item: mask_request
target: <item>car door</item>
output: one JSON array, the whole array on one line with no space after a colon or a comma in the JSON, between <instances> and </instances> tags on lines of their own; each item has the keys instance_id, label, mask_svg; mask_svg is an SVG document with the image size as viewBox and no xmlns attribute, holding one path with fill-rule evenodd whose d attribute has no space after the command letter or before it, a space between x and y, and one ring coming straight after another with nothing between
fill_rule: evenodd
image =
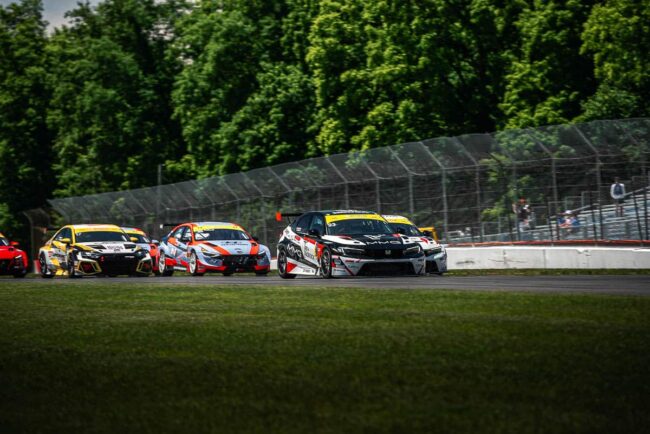
<instances>
[{"instance_id":1,"label":"car door","mask_svg":"<svg viewBox=\"0 0 650 434\"><path fill-rule=\"evenodd\" d=\"M296 222L294 227L294 231L297 235L295 241L298 246L298 249L292 249L289 247L289 252L290 256L299 261L309 263L314 262L306 257L305 252L306 241L305 240L311 221L313 214L309 213L298 218Z\"/></svg>"},{"instance_id":2,"label":"car door","mask_svg":"<svg viewBox=\"0 0 650 434\"><path fill-rule=\"evenodd\" d=\"M176 260L179 255L179 249L180 237L182 233L185 229L185 226L179 226L174 229L169 235L166 242L165 254L170 258Z\"/></svg>"},{"instance_id":3,"label":"car door","mask_svg":"<svg viewBox=\"0 0 650 434\"><path fill-rule=\"evenodd\" d=\"M68 252L70 247L70 243L74 241L72 238L72 231L69 227L64 227L54 236L51 245L52 250L52 254L51 259L56 259L60 265L61 268L67 268L67 262ZM69 240L69 244L62 241L66 239Z\"/></svg>"},{"instance_id":4,"label":"car door","mask_svg":"<svg viewBox=\"0 0 650 434\"><path fill-rule=\"evenodd\" d=\"M318 213L314 213L310 222L309 228L306 232L306 234L303 238L303 252L306 259L312 263L318 265L318 260L317 249L319 236L310 235L310 231L317 231L320 236L324 235L325 227L324 217Z\"/></svg>"},{"instance_id":5,"label":"car door","mask_svg":"<svg viewBox=\"0 0 650 434\"><path fill-rule=\"evenodd\" d=\"M178 234L177 243L177 262L183 265L187 265L188 260L187 253L189 245L192 239L191 229L187 226L183 226L182 231Z\"/></svg>"}]
</instances>

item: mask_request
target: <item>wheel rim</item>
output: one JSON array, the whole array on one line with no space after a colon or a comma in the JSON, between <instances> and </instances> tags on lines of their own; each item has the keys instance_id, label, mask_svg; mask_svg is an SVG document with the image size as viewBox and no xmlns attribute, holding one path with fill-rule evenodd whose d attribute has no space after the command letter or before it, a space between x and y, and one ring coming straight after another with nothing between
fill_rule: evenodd
<instances>
[{"instance_id":1,"label":"wheel rim","mask_svg":"<svg viewBox=\"0 0 650 434\"><path fill-rule=\"evenodd\" d=\"M330 273L331 263L330 254L328 250L326 250L322 253L321 262L321 271L323 275L329 275Z\"/></svg>"},{"instance_id":2,"label":"wheel rim","mask_svg":"<svg viewBox=\"0 0 650 434\"><path fill-rule=\"evenodd\" d=\"M196 256L193 252L190 256L189 264L190 266L190 271L191 273L195 273L197 264L196 261Z\"/></svg>"},{"instance_id":3,"label":"wheel rim","mask_svg":"<svg viewBox=\"0 0 650 434\"><path fill-rule=\"evenodd\" d=\"M164 254L160 253L158 264L159 272L163 273L165 270L165 258Z\"/></svg>"},{"instance_id":4,"label":"wheel rim","mask_svg":"<svg viewBox=\"0 0 650 434\"><path fill-rule=\"evenodd\" d=\"M47 275L49 272L45 258L42 254L39 259L39 263L42 276L43 275Z\"/></svg>"},{"instance_id":5,"label":"wheel rim","mask_svg":"<svg viewBox=\"0 0 650 434\"><path fill-rule=\"evenodd\" d=\"M70 276L73 276L75 274L74 271L74 259L71 257L69 257L68 262L68 272Z\"/></svg>"},{"instance_id":6,"label":"wheel rim","mask_svg":"<svg viewBox=\"0 0 650 434\"><path fill-rule=\"evenodd\" d=\"M285 255L284 251L281 251L279 255L278 262L278 268L279 270L283 275L286 271L286 253Z\"/></svg>"}]
</instances>

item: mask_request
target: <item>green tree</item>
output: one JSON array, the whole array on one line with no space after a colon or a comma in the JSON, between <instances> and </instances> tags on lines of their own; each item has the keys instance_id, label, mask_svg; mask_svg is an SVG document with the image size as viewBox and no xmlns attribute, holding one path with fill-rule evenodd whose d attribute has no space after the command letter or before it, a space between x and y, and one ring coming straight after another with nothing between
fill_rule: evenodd
<instances>
[{"instance_id":1,"label":"green tree","mask_svg":"<svg viewBox=\"0 0 650 434\"><path fill-rule=\"evenodd\" d=\"M68 14L73 24L55 32L48 47L48 56L51 67L50 81L53 94L48 115L48 124L55 135L54 148L56 159L54 166L58 182L57 194L63 196L84 194L151 185L156 183L156 164L183 154L178 125L171 121L170 94L174 76L180 68L180 62L167 54L167 49L174 39L174 17L185 3L176 1L156 2L152 0L106 0L93 9L86 2Z\"/></svg>"},{"instance_id":2,"label":"green tree","mask_svg":"<svg viewBox=\"0 0 650 434\"><path fill-rule=\"evenodd\" d=\"M507 128L516 128L563 123L567 122L580 114L582 101L594 92L595 86L592 58L581 52L583 26L595 1L573 0L535 0L520 15L516 22L516 26L521 34L521 41L506 78L506 87L500 107L505 116L501 125Z\"/></svg>"},{"instance_id":3,"label":"green tree","mask_svg":"<svg viewBox=\"0 0 650 434\"><path fill-rule=\"evenodd\" d=\"M595 67L594 71L598 82L598 89L583 105L584 112L578 120L586 120L608 118L620 118L650 115L650 25L650 0L607 0L595 6L584 26L582 54L593 56Z\"/></svg>"},{"instance_id":4,"label":"green tree","mask_svg":"<svg viewBox=\"0 0 650 434\"><path fill-rule=\"evenodd\" d=\"M24 219L20 215L20 211L41 206L51 192L51 156L50 152L51 138L46 125L46 107L49 95L46 85L46 70L44 66L44 49L46 42L46 23L42 18L42 5L40 0L23 0L5 7L0 7L0 230L22 240L28 240Z\"/></svg>"}]
</instances>

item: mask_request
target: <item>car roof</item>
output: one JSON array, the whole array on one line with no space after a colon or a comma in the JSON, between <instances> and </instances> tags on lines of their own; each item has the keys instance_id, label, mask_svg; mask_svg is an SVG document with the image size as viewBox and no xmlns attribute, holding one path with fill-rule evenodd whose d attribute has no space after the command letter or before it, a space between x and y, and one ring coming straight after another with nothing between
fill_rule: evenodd
<instances>
[{"instance_id":1,"label":"car roof","mask_svg":"<svg viewBox=\"0 0 650 434\"><path fill-rule=\"evenodd\" d=\"M398 215L382 215L382 217L388 221L390 223L399 223L410 224L414 226L415 226L413 222L408 218L404 216Z\"/></svg>"},{"instance_id":2,"label":"car roof","mask_svg":"<svg viewBox=\"0 0 650 434\"><path fill-rule=\"evenodd\" d=\"M144 235L146 234L142 229L131 227L121 227L122 230L128 233L135 233Z\"/></svg>"},{"instance_id":3,"label":"car roof","mask_svg":"<svg viewBox=\"0 0 650 434\"><path fill-rule=\"evenodd\" d=\"M321 213L325 215L349 214L379 214L373 211L357 210L345 210L341 209L343 210L329 210L311 211L309 212L314 212ZM307 214L308 212L304 213Z\"/></svg>"},{"instance_id":4,"label":"car roof","mask_svg":"<svg viewBox=\"0 0 650 434\"><path fill-rule=\"evenodd\" d=\"M122 231L122 228L116 225L108 224L78 224L74 225L68 225L71 229L76 230L95 230L99 231L104 230L115 230Z\"/></svg>"}]
</instances>

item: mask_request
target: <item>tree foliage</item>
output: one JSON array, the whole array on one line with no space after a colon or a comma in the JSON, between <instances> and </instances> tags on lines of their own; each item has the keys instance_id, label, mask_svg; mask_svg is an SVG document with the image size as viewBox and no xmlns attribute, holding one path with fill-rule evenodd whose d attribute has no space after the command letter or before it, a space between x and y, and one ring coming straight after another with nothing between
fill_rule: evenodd
<instances>
[{"instance_id":1,"label":"tree foliage","mask_svg":"<svg viewBox=\"0 0 650 434\"><path fill-rule=\"evenodd\" d=\"M650 0L102 0L95 6L82 2L68 14L69 24L47 34L40 0L22 0L0 10L0 229L17 228L19 211L43 204L47 197L86 194L155 184L158 164L165 164L163 180L169 182L251 169L312 156L359 150L432 137L594 119L650 115ZM527 152L526 144L512 143L512 152Z\"/></svg>"}]
</instances>

